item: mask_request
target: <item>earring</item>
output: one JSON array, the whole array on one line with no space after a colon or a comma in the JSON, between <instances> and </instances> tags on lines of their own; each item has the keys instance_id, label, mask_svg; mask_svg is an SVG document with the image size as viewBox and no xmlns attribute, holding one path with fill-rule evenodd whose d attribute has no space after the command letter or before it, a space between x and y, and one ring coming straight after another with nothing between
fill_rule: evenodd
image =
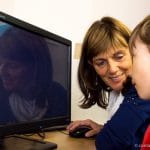
<instances>
[{"instance_id":1,"label":"earring","mask_svg":"<svg viewBox=\"0 0 150 150\"><path fill-rule=\"evenodd\" d=\"M98 77L96 76L95 83L96 87L98 84Z\"/></svg>"},{"instance_id":2,"label":"earring","mask_svg":"<svg viewBox=\"0 0 150 150\"><path fill-rule=\"evenodd\" d=\"M112 89L108 86L106 89L109 91Z\"/></svg>"}]
</instances>

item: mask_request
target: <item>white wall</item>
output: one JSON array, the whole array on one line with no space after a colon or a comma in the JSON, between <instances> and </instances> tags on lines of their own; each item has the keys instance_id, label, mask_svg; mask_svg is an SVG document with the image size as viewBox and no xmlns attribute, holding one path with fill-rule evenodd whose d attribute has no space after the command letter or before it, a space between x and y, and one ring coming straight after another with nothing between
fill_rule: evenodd
<instances>
[{"instance_id":1,"label":"white wall","mask_svg":"<svg viewBox=\"0 0 150 150\"><path fill-rule=\"evenodd\" d=\"M49 31L60 35L71 40L73 44L72 50L74 55L75 43L81 43L85 33L87 29L94 20L99 19L103 16L109 15L117 18L126 23L129 27L134 28L137 23L150 13L150 1L146 0L87 0L0 0L0 10L35 25L45 29ZM95 106L90 109L86 110L80 109L78 105L79 100L82 95L79 89L76 76L78 64L79 60L72 58L72 120L90 118L98 122L103 123L106 121L107 113L103 110Z\"/></svg>"},{"instance_id":2,"label":"white wall","mask_svg":"<svg viewBox=\"0 0 150 150\"><path fill-rule=\"evenodd\" d=\"M14 2L16 0L0 0L0 11L3 11L8 13L12 13L14 9L13 10Z\"/></svg>"},{"instance_id":3,"label":"white wall","mask_svg":"<svg viewBox=\"0 0 150 150\"><path fill-rule=\"evenodd\" d=\"M125 23L132 29L136 26L135 25L147 15L150 14L150 1L146 0L94 0L93 7L93 19L102 17L104 15L110 15L119 19Z\"/></svg>"}]
</instances>

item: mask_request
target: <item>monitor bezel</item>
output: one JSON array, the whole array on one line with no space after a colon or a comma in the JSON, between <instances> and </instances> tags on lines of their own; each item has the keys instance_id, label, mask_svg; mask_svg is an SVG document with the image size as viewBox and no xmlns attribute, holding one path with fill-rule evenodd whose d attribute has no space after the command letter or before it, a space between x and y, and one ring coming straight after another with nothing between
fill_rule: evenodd
<instances>
[{"instance_id":1,"label":"monitor bezel","mask_svg":"<svg viewBox=\"0 0 150 150\"><path fill-rule=\"evenodd\" d=\"M62 129L66 127L71 121L71 52L72 44L71 40L69 40L63 37L53 33L41 28L24 21L17 18L13 16L7 14L3 12L0 12L0 21L2 21L15 26L34 33L44 37L61 43L67 46L68 46L68 88L68 104L69 108L68 112L68 116L63 116L45 119L39 120L40 121L23 122L12 124L10 124L0 125L0 137L3 137L15 134L21 134L30 133L41 132L49 130Z\"/></svg>"}]
</instances>

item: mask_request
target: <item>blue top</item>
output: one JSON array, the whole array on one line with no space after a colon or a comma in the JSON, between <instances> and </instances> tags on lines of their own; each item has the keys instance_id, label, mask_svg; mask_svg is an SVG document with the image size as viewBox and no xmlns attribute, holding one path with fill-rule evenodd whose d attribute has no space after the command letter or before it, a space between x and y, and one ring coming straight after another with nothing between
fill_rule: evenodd
<instances>
[{"instance_id":1,"label":"blue top","mask_svg":"<svg viewBox=\"0 0 150 150\"><path fill-rule=\"evenodd\" d=\"M115 114L112 118L112 119L107 122L96 138L96 146L97 150L139 150L140 148L140 143L142 142L144 133L149 123L150 117L150 101L142 100L139 98L134 87L133 89L133 86L125 96L124 100Z\"/></svg>"}]
</instances>

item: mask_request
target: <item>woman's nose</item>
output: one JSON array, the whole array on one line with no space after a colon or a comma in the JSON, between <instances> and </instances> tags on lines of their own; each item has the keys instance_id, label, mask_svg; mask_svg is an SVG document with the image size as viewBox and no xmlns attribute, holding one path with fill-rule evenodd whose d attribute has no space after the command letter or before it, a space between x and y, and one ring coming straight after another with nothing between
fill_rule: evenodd
<instances>
[{"instance_id":1,"label":"woman's nose","mask_svg":"<svg viewBox=\"0 0 150 150\"><path fill-rule=\"evenodd\" d=\"M118 68L117 63L113 62L109 63L109 65L108 70L110 74L113 74L117 72Z\"/></svg>"},{"instance_id":2,"label":"woman's nose","mask_svg":"<svg viewBox=\"0 0 150 150\"><path fill-rule=\"evenodd\" d=\"M6 73L6 69L5 64L0 64L0 75L4 74L5 71Z\"/></svg>"},{"instance_id":3,"label":"woman's nose","mask_svg":"<svg viewBox=\"0 0 150 150\"><path fill-rule=\"evenodd\" d=\"M3 66L3 64L0 64L0 74L2 74Z\"/></svg>"}]
</instances>

